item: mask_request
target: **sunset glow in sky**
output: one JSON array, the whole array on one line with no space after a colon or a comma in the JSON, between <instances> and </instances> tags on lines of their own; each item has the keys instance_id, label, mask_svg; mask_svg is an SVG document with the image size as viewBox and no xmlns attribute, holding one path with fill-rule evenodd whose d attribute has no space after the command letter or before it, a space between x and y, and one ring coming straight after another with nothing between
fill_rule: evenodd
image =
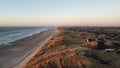
<instances>
[{"instance_id":1,"label":"sunset glow in sky","mask_svg":"<svg viewBox=\"0 0 120 68\"><path fill-rule=\"evenodd\" d=\"M0 26L37 26L50 25L54 26L53 25L57 26L62 25L62 26L65 25L74 26L72 25L86 26L120 26L120 0L0 0Z\"/></svg>"}]
</instances>

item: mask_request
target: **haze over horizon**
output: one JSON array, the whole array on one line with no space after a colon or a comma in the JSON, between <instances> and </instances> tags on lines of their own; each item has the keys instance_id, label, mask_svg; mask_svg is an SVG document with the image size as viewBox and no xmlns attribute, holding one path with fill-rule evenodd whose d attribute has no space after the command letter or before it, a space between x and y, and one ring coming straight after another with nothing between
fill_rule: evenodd
<instances>
[{"instance_id":1,"label":"haze over horizon","mask_svg":"<svg viewBox=\"0 0 120 68\"><path fill-rule=\"evenodd\" d=\"M120 26L120 0L18 0L0 0L0 26L68 26L66 25L71 26Z\"/></svg>"}]
</instances>

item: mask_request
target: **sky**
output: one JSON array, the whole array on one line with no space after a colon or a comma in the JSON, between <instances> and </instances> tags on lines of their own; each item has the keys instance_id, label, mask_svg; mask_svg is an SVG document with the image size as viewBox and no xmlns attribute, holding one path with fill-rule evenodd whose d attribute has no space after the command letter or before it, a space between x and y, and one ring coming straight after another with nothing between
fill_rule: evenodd
<instances>
[{"instance_id":1,"label":"sky","mask_svg":"<svg viewBox=\"0 0 120 68\"><path fill-rule=\"evenodd\" d=\"M0 26L120 26L120 0L0 0Z\"/></svg>"}]
</instances>

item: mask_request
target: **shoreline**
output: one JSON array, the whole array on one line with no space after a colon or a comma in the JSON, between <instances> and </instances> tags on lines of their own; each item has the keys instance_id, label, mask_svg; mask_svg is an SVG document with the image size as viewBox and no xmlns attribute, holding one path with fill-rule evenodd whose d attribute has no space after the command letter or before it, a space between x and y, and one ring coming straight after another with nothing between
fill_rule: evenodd
<instances>
[{"instance_id":1,"label":"shoreline","mask_svg":"<svg viewBox=\"0 0 120 68\"><path fill-rule=\"evenodd\" d=\"M44 32L50 30L48 29L46 30L44 30L37 33L26 36L22 38L17 39L8 43L2 44L0 44L0 48L10 46L15 43L28 38L38 34L40 34Z\"/></svg>"},{"instance_id":2,"label":"shoreline","mask_svg":"<svg viewBox=\"0 0 120 68\"><path fill-rule=\"evenodd\" d=\"M28 37L26 37L22 39L20 39L10 43L12 45L8 45L0 48L0 67L3 68L13 68L13 66L16 66L18 64L28 56L32 53L31 52L35 51L37 47L38 49L39 45L40 47L42 43L46 41L47 38L48 40L49 36L50 38L52 34L53 36L55 32L55 29L48 29L50 30L43 31L41 32Z\"/></svg>"},{"instance_id":3,"label":"shoreline","mask_svg":"<svg viewBox=\"0 0 120 68\"><path fill-rule=\"evenodd\" d=\"M49 29L53 28L54 27L48 28L50 27L4 27L0 29L0 34L1 32L0 37L1 35L0 42L0 47L8 45L11 45L9 43L13 42L17 40L22 39L27 37L32 36L41 32L46 31Z\"/></svg>"},{"instance_id":4,"label":"shoreline","mask_svg":"<svg viewBox=\"0 0 120 68\"><path fill-rule=\"evenodd\" d=\"M26 64L27 63L28 63L30 59L36 55L39 51L39 49L47 43L54 35L52 35L44 41L42 43L38 44L38 47L34 48L31 54L31 51L30 54L26 55L28 56L26 57L22 60L20 60L22 61L14 66L12 67L15 68L24 68Z\"/></svg>"}]
</instances>

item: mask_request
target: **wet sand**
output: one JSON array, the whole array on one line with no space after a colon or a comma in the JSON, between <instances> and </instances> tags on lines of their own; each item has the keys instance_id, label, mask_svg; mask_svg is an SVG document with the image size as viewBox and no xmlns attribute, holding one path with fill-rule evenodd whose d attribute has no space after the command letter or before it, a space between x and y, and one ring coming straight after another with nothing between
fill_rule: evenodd
<instances>
[{"instance_id":1,"label":"wet sand","mask_svg":"<svg viewBox=\"0 0 120 68\"><path fill-rule=\"evenodd\" d=\"M41 32L41 33L36 34L32 36L31 36L18 40L15 41L10 43L12 45L10 45L0 48L0 68L19 68L17 67L21 68L25 62L26 63L30 58L30 56L32 57L37 50L39 47L40 49L40 46L46 42L51 36L55 34L55 29L49 29L51 30ZM24 58L28 57L27 58L27 59Z\"/></svg>"}]
</instances>

